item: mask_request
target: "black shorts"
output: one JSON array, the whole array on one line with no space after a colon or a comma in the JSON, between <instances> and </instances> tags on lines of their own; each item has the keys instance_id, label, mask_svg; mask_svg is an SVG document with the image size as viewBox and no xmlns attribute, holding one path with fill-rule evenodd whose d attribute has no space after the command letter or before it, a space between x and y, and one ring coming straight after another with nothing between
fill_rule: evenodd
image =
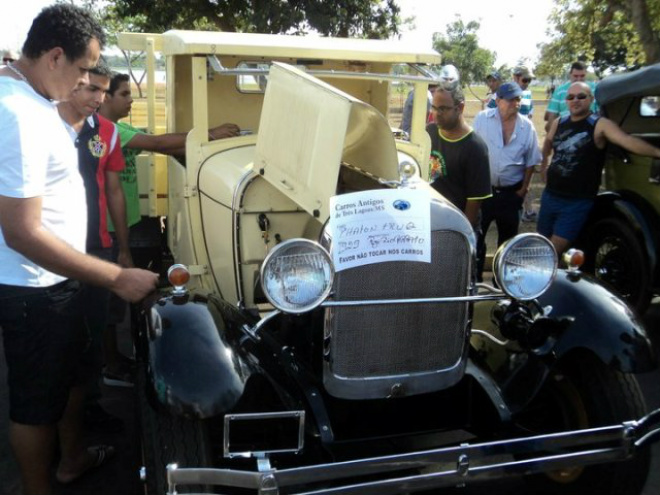
<instances>
[{"instance_id":1,"label":"black shorts","mask_svg":"<svg viewBox=\"0 0 660 495\"><path fill-rule=\"evenodd\" d=\"M0 285L0 321L7 364L11 420L16 423L31 425L54 424L61 419L68 400L70 389L73 385L84 383L80 365L80 357L88 342L88 334L84 321L82 300L79 282L68 280L47 288L37 288Z\"/></svg>"}]
</instances>

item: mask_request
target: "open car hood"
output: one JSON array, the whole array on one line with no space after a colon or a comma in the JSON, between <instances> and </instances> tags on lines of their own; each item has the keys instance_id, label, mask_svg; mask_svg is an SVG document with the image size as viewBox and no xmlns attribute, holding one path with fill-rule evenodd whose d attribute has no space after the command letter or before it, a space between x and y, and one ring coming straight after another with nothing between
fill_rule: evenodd
<instances>
[{"instance_id":1,"label":"open car hood","mask_svg":"<svg viewBox=\"0 0 660 495\"><path fill-rule=\"evenodd\" d=\"M633 71L614 75L607 77L597 84L595 94L596 100L601 106L623 98L635 96L649 96L660 95L660 63L652 65Z\"/></svg>"},{"instance_id":2,"label":"open car hood","mask_svg":"<svg viewBox=\"0 0 660 495\"><path fill-rule=\"evenodd\" d=\"M253 169L274 186L293 200L321 222L328 218L329 197L336 195L340 168L343 162L359 168L367 174L387 180L398 180L398 160L395 142L386 118L373 107L289 65L275 62L270 70L260 123Z\"/></svg>"}]
</instances>

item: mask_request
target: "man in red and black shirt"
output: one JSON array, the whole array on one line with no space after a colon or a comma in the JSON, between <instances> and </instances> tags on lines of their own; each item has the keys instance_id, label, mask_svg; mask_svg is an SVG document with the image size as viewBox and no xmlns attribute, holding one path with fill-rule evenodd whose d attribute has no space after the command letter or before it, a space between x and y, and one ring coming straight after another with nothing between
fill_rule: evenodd
<instances>
[{"instance_id":1,"label":"man in red and black shirt","mask_svg":"<svg viewBox=\"0 0 660 495\"><path fill-rule=\"evenodd\" d=\"M125 267L133 266L128 245L128 230L126 222L125 201L119 174L125 167L118 131L113 123L96 113L109 86L112 73L105 65L90 70L88 85L77 88L69 101L59 104L58 110L78 150L79 168L85 187L88 214L86 247L87 253L109 261L112 259L112 239L108 231L108 212L113 221L119 248L119 264ZM86 319L90 334L90 346L84 357L84 364L88 372L86 420L91 423L109 429L122 427L118 419L110 416L98 404L101 394L99 383L103 364L102 355L102 336L107 325L110 291L89 285L86 289Z\"/></svg>"}]
</instances>

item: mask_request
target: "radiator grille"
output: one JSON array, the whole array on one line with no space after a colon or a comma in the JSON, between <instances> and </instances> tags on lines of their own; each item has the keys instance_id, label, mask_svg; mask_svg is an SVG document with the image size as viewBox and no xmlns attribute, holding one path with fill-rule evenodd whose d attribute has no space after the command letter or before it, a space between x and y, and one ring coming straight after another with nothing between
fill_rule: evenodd
<instances>
[{"instance_id":1,"label":"radiator grille","mask_svg":"<svg viewBox=\"0 0 660 495\"><path fill-rule=\"evenodd\" d=\"M419 304L346 307L329 309L326 322L326 333L331 373L338 377L351 379L370 378L439 371L455 364L460 358L465 340L467 303L424 303ZM339 272L334 280L335 300L398 299L466 295L471 259L469 245L465 237L457 232L440 230L432 232L432 260L431 264L414 262L390 262L367 265Z\"/></svg>"}]
</instances>

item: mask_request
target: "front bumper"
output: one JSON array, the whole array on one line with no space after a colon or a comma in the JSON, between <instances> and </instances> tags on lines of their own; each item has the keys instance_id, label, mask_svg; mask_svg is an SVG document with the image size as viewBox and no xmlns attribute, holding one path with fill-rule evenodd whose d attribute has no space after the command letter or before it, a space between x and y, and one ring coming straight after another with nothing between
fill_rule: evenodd
<instances>
[{"instance_id":1,"label":"front bumper","mask_svg":"<svg viewBox=\"0 0 660 495\"><path fill-rule=\"evenodd\" d=\"M469 444L417 452L279 470L264 468L258 472L224 469L179 468L174 463L168 466L168 494L177 494L177 486L190 484L213 485L248 489L260 495L296 494L301 495L360 494L384 495L454 486L473 482L500 479L515 475L525 475L564 468L628 460L639 450L660 439L660 408L637 421L631 421L618 425L476 444Z\"/></svg>"}]
</instances>

